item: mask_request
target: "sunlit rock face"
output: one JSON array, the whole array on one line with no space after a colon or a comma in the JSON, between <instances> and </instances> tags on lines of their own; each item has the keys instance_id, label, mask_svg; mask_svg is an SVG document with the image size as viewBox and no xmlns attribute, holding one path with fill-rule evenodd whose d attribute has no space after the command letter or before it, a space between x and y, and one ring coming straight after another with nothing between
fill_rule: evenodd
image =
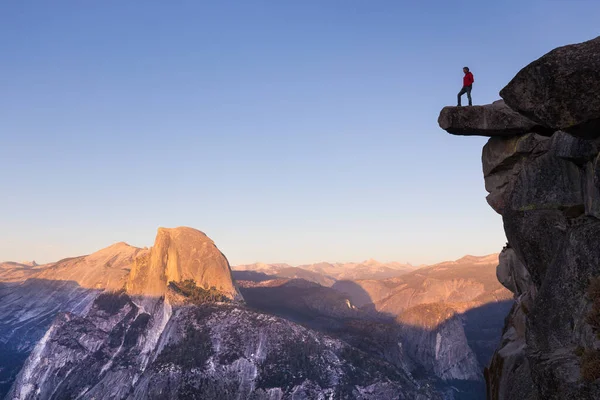
<instances>
[{"instance_id":1,"label":"sunlit rock face","mask_svg":"<svg viewBox=\"0 0 600 400\"><path fill-rule=\"evenodd\" d=\"M600 128L600 38L585 43L556 49L524 68L501 93L508 107L554 132L547 138L534 131L517 133L506 131L492 136L483 150L482 163L489 204L502 215L508 245L501 254L497 272L498 278L515 296L515 304L507 318L501 342L486 372L489 398L494 400L513 399L600 399L600 319L596 318L600 305L600 294L591 289L600 275L600 222L599 218L600 178L598 165Z\"/></svg>"},{"instance_id":2,"label":"sunlit rock face","mask_svg":"<svg viewBox=\"0 0 600 400\"><path fill-rule=\"evenodd\" d=\"M169 282L178 282L190 279L195 281L197 285L207 289L213 287L219 291L226 294L232 299L240 300L241 296L234 284L229 263L223 254L218 250L213 241L200 231L185 227L171 229L165 228L159 228L154 245L147 257L141 257L137 259L131 271L127 285L127 290L129 294L160 297L164 295Z\"/></svg>"}]
</instances>

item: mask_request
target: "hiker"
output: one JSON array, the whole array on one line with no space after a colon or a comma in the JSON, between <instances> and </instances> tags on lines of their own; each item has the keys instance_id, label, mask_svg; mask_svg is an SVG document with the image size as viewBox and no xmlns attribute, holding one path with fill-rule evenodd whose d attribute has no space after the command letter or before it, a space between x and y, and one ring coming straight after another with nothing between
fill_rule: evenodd
<instances>
[{"instance_id":1,"label":"hiker","mask_svg":"<svg viewBox=\"0 0 600 400\"><path fill-rule=\"evenodd\" d=\"M466 93L468 98L469 106L472 106L472 100L471 95L472 85L474 81L473 74L470 72L468 66L463 68L464 75L463 82L463 86L457 97L458 99L458 106L461 107L461 99L462 95Z\"/></svg>"}]
</instances>

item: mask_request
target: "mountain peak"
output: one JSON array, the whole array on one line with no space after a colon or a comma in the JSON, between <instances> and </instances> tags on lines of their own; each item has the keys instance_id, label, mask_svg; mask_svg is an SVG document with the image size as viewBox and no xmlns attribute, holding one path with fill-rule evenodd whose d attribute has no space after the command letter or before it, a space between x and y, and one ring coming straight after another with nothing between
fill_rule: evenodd
<instances>
[{"instance_id":1,"label":"mountain peak","mask_svg":"<svg viewBox=\"0 0 600 400\"><path fill-rule=\"evenodd\" d=\"M372 258L369 259L363 262L364 265L373 266L373 265L377 265L381 264L380 262Z\"/></svg>"},{"instance_id":2,"label":"mountain peak","mask_svg":"<svg viewBox=\"0 0 600 400\"><path fill-rule=\"evenodd\" d=\"M458 263L470 262L471 263L485 263L496 262L498 258L498 253L493 253L495 254L491 254L482 256L466 255L455 261Z\"/></svg>"},{"instance_id":3,"label":"mountain peak","mask_svg":"<svg viewBox=\"0 0 600 400\"><path fill-rule=\"evenodd\" d=\"M169 282L178 282L190 279L195 281L198 287L209 288L214 287L233 299L242 299L234 284L229 264L227 260L207 235L200 231L189 227L165 228L158 229L154 245L148 254L137 259L132 269L127 286L128 293L159 297L164 295Z\"/></svg>"},{"instance_id":4,"label":"mountain peak","mask_svg":"<svg viewBox=\"0 0 600 400\"><path fill-rule=\"evenodd\" d=\"M159 227L157 234L159 235L162 233L167 233L174 236L183 235L194 235L196 239L203 238L212 241L205 233L201 231L194 228L183 226L172 228L163 227Z\"/></svg>"}]
</instances>

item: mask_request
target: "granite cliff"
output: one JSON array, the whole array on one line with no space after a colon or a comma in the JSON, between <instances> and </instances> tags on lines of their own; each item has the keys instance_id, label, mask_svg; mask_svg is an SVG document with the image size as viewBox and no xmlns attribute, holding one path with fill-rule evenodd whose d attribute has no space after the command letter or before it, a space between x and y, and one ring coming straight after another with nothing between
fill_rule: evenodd
<instances>
[{"instance_id":1,"label":"granite cliff","mask_svg":"<svg viewBox=\"0 0 600 400\"><path fill-rule=\"evenodd\" d=\"M528 399L598 399L600 393L600 231L600 37L584 43L566 46L554 50L523 68L500 93L503 100L484 106L459 108L447 107L441 110L439 125L451 134L490 136L483 150L482 163L488 204L502 216L508 243L500 254L497 276L500 282L514 294L515 303L506 319L502 339L485 373L489 400Z\"/></svg>"},{"instance_id":2,"label":"granite cliff","mask_svg":"<svg viewBox=\"0 0 600 400\"><path fill-rule=\"evenodd\" d=\"M346 398L351 399L451 399L452 388L439 386L435 377L416 378L410 373L409 360L398 348L389 360L368 348L362 348L318 330L248 307L234 282L228 261L207 236L192 228L160 228L152 249L141 249L120 243L90 255L68 259L42 266L11 263L1 264L3 281L0 287L0 378L5 399L266 399ZM339 295L332 298L341 301L334 313L336 318L344 318L351 309ZM315 298L303 310L331 311ZM294 284L304 287L317 284L300 281Z\"/></svg>"}]
</instances>

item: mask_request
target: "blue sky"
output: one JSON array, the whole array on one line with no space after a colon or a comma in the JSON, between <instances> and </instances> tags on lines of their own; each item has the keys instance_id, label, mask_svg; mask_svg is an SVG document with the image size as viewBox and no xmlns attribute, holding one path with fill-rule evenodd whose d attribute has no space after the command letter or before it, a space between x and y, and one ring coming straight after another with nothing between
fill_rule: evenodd
<instances>
[{"instance_id":1,"label":"blue sky","mask_svg":"<svg viewBox=\"0 0 600 400\"><path fill-rule=\"evenodd\" d=\"M191 226L207 232L233 264L258 261L299 263L375 259L430 263L471 254L499 252L505 242L501 219L486 203L480 158L485 138L451 137L436 126L440 108L453 104L462 80L461 68L467 64L475 74L474 102L489 103L520 68L557 46L598 37L599 1L422 1L306 0L302 1L101 1L3 1L0 9L0 260L35 260L43 262L94 251L121 240L140 247L152 245L157 227Z\"/></svg>"}]
</instances>

